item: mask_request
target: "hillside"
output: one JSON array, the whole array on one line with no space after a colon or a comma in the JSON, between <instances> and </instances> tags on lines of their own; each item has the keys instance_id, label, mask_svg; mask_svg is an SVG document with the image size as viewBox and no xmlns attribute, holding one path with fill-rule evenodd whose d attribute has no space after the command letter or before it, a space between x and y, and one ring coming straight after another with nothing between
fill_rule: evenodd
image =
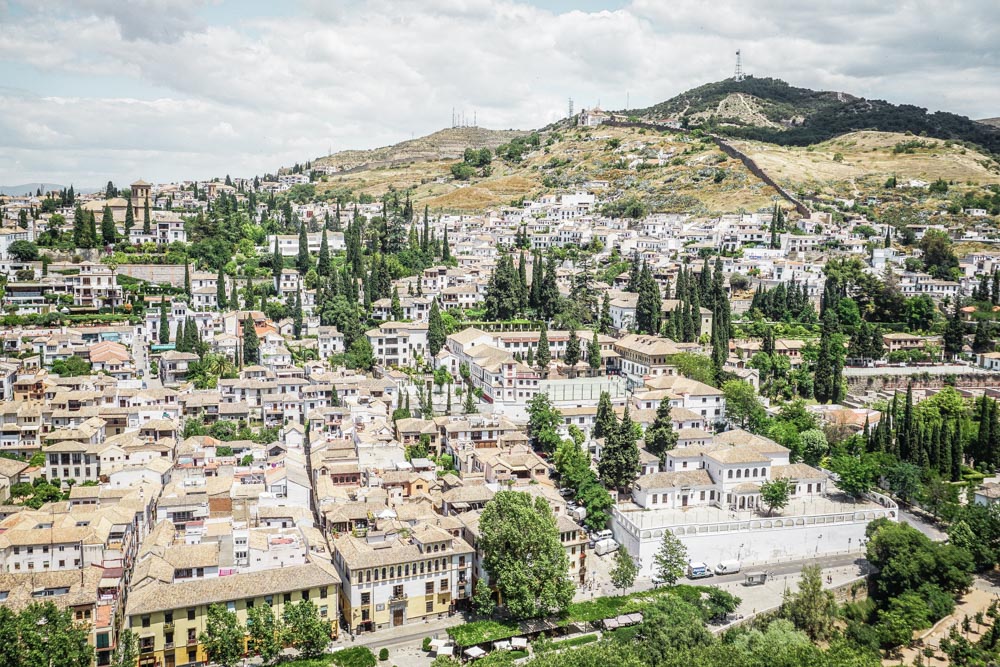
<instances>
[{"instance_id":1,"label":"hillside","mask_svg":"<svg viewBox=\"0 0 1000 667\"><path fill-rule=\"evenodd\" d=\"M757 164L780 183L793 190L808 190L843 196L856 196L861 193L870 194L879 190L891 175L902 181L914 179L932 182L940 178L950 182L972 185L1000 184L1000 164L990 155L952 142L921 138L898 133L861 131L845 134L810 147L782 146L755 141L736 140L731 143L752 157Z\"/></svg>"},{"instance_id":2,"label":"hillside","mask_svg":"<svg viewBox=\"0 0 1000 667\"><path fill-rule=\"evenodd\" d=\"M987 125L994 127L1000 128L1000 117L981 119L976 122Z\"/></svg>"},{"instance_id":3,"label":"hillside","mask_svg":"<svg viewBox=\"0 0 1000 667\"><path fill-rule=\"evenodd\" d=\"M653 210L710 214L768 206L776 192L756 179L740 162L725 155L708 138L700 139L681 133L656 133L641 129L602 127L565 129L559 132L541 132L541 146L513 165L494 157L488 176L481 174L467 181L456 181L449 169L458 160L426 159L371 166L362 170L325 176L316 188L321 192L362 193L377 197L391 187L398 189L410 188L416 205L448 211L479 211L489 207L511 204L521 199L578 188L593 188L608 197L636 198ZM607 187L595 187L594 181L606 182Z\"/></svg>"},{"instance_id":4,"label":"hillside","mask_svg":"<svg viewBox=\"0 0 1000 667\"><path fill-rule=\"evenodd\" d=\"M361 169L413 162L425 162L437 160L453 160L461 157L466 148L495 148L527 132L512 130L492 130L476 127L446 128L429 135L389 146L367 150L348 150L339 152L330 156L318 158L313 162L314 166L335 166L341 169Z\"/></svg>"},{"instance_id":5,"label":"hillside","mask_svg":"<svg viewBox=\"0 0 1000 667\"><path fill-rule=\"evenodd\" d=\"M889 132L909 132L934 138L975 143L991 152L1000 154L1000 127L947 112L928 113L926 109L910 105L897 105L881 100L869 100L838 92L820 91L794 87L778 79L748 77L742 81L731 79L700 86L649 108L626 111L630 115L650 119L670 118L732 136L778 144L803 146L822 142L848 132L868 129Z\"/></svg>"}]
</instances>

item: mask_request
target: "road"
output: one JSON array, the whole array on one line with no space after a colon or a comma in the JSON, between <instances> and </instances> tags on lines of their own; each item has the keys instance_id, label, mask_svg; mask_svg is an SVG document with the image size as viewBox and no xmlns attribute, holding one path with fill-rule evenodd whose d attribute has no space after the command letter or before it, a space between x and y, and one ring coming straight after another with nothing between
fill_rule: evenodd
<instances>
[{"instance_id":1,"label":"road","mask_svg":"<svg viewBox=\"0 0 1000 667\"><path fill-rule=\"evenodd\" d=\"M952 364L948 365L926 366L889 366L867 367L844 367L843 372L845 377L901 376L927 374L931 375L968 374L977 374L990 375L994 373L985 369L970 365Z\"/></svg>"}]
</instances>

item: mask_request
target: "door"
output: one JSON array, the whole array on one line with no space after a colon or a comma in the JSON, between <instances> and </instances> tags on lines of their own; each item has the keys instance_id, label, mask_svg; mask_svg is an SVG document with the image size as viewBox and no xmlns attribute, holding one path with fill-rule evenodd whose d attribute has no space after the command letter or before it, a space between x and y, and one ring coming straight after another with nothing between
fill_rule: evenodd
<instances>
[{"instance_id":1,"label":"door","mask_svg":"<svg viewBox=\"0 0 1000 667\"><path fill-rule=\"evenodd\" d=\"M403 609L393 609L393 621L392 623L393 627L400 626L403 624L404 613Z\"/></svg>"},{"instance_id":2,"label":"door","mask_svg":"<svg viewBox=\"0 0 1000 667\"><path fill-rule=\"evenodd\" d=\"M682 495L682 507L684 507L688 506L688 496L686 495Z\"/></svg>"}]
</instances>

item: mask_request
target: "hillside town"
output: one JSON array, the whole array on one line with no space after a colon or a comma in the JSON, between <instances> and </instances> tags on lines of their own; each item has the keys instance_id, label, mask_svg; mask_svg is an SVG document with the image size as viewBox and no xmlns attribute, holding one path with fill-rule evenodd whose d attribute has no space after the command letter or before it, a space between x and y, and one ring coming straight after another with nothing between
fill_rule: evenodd
<instances>
[{"instance_id":1,"label":"hillside town","mask_svg":"<svg viewBox=\"0 0 1000 667\"><path fill-rule=\"evenodd\" d=\"M763 584L778 565L834 567L871 554L872 527L901 520L901 505L934 517L992 507L1000 493L990 476L1000 457L997 407L1000 353L992 351L1000 299L1000 251L953 252L958 242L995 242L995 219L962 228L929 220L899 225L845 212L799 211L787 202L718 216L622 210L599 183L473 214L420 210L403 191L364 201L301 196L323 172L296 170L271 177L160 184L142 181L87 195L64 190L1 197L0 272L4 274L0 412L0 602L17 612L44 597L85 625L91 665L226 665L225 630L244 623L252 641L230 652L266 655L252 628L281 619L293 632L283 646L307 656L407 629L468 627L502 609L508 619L543 618L599 591L642 590L713 575ZM433 650L475 658L497 641L461 641L455 632ZM505 532L514 526L545 558L514 574L518 546ZM728 593L716 620L752 613ZM639 622L627 616L603 619L606 630ZM500 642L540 633L519 625Z\"/></svg>"}]
</instances>

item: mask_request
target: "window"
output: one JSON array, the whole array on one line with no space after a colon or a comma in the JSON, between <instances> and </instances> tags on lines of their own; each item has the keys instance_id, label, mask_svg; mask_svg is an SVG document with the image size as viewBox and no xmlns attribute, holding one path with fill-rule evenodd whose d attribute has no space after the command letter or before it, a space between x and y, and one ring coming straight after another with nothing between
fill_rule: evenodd
<instances>
[{"instance_id":1,"label":"window","mask_svg":"<svg viewBox=\"0 0 1000 667\"><path fill-rule=\"evenodd\" d=\"M425 583L425 594L429 595L434 593L434 583L433 581L429 581Z\"/></svg>"},{"instance_id":2,"label":"window","mask_svg":"<svg viewBox=\"0 0 1000 667\"><path fill-rule=\"evenodd\" d=\"M252 598L245 600L246 609L250 609L254 608L255 600Z\"/></svg>"},{"instance_id":3,"label":"window","mask_svg":"<svg viewBox=\"0 0 1000 667\"><path fill-rule=\"evenodd\" d=\"M141 626L144 628L149 628L150 626L150 616L148 615L143 615L141 618Z\"/></svg>"},{"instance_id":4,"label":"window","mask_svg":"<svg viewBox=\"0 0 1000 667\"><path fill-rule=\"evenodd\" d=\"M428 613L432 613L433 611L433 607L434 605L433 600L428 600L426 603L425 608L425 612Z\"/></svg>"},{"instance_id":5,"label":"window","mask_svg":"<svg viewBox=\"0 0 1000 667\"><path fill-rule=\"evenodd\" d=\"M191 621L195 620L196 612L195 608L188 608L187 611L187 620Z\"/></svg>"},{"instance_id":6,"label":"window","mask_svg":"<svg viewBox=\"0 0 1000 667\"><path fill-rule=\"evenodd\" d=\"M164 622L168 624L173 622L173 611L169 611L164 614Z\"/></svg>"},{"instance_id":7,"label":"window","mask_svg":"<svg viewBox=\"0 0 1000 667\"><path fill-rule=\"evenodd\" d=\"M227 601L226 604L227 610L231 612L235 612L236 608L235 601Z\"/></svg>"},{"instance_id":8,"label":"window","mask_svg":"<svg viewBox=\"0 0 1000 667\"><path fill-rule=\"evenodd\" d=\"M404 593L403 592L403 585L395 585L393 588L392 598L402 598Z\"/></svg>"},{"instance_id":9,"label":"window","mask_svg":"<svg viewBox=\"0 0 1000 667\"><path fill-rule=\"evenodd\" d=\"M301 593L301 599L304 600L308 600L309 598L309 591L304 589Z\"/></svg>"},{"instance_id":10,"label":"window","mask_svg":"<svg viewBox=\"0 0 1000 667\"><path fill-rule=\"evenodd\" d=\"M440 590L445 591L449 590L449 579L445 578L444 578L440 580Z\"/></svg>"},{"instance_id":11,"label":"window","mask_svg":"<svg viewBox=\"0 0 1000 667\"><path fill-rule=\"evenodd\" d=\"M283 601L286 605L287 604L291 603L291 593L284 593L283 596Z\"/></svg>"},{"instance_id":12,"label":"window","mask_svg":"<svg viewBox=\"0 0 1000 667\"><path fill-rule=\"evenodd\" d=\"M320 588L320 598L322 599L326 599L328 595L328 588L324 586Z\"/></svg>"},{"instance_id":13,"label":"window","mask_svg":"<svg viewBox=\"0 0 1000 667\"><path fill-rule=\"evenodd\" d=\"M361 595L361 605L369 605L371 601L371 592L363 592Z\"/></svg>"}]
</instances>

